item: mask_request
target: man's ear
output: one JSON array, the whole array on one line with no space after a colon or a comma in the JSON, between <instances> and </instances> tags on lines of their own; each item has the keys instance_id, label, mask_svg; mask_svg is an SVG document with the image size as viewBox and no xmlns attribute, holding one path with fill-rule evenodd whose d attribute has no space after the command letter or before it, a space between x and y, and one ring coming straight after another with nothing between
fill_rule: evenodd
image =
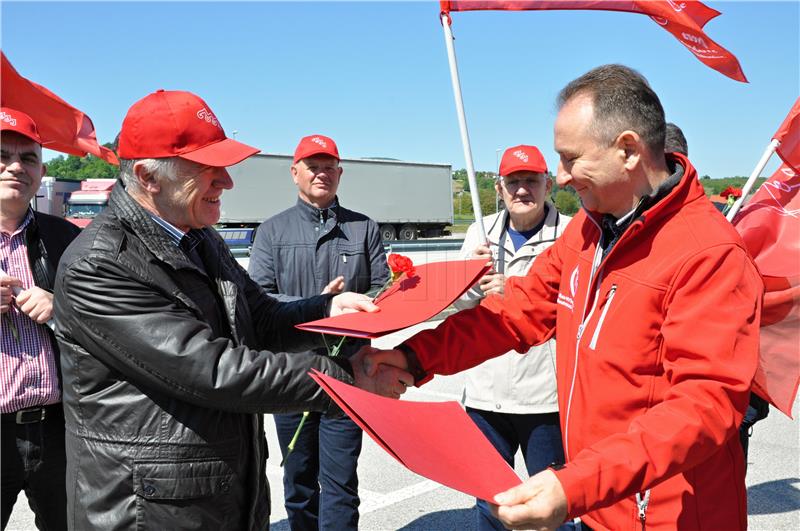
<instances>
[{"instance_id":1,"label":"man's ear","mask_svg":"<svg viewBox=\"0 0 800 531\"><path fill-rule=\"evenodd\" d=\"M636 168L640 161L643 150L646 149L639 134L634 131L627 130L620 133L615 141L615 145L619 152L623 157L626 170L631 171Z\"/></svg>"},{"instance_id":2,"label":"man's ear","mask_svg":"<svg viewBox=\"0 0 800 531\"><path fill-rule=\"evenodd\" d=\"M133 172L141 189L153 194L160 192L160 184L155 175L146 168L144 162L139 161L133 164Z\"/></svg>"},{"instance_id":3,"label":"man's ear","mask_svg":"<svg viewBox=\"0 0 800 531\"><path fill-rule=\"evenodd\" d=\"M549 196L552 190L553 183L553 179L551 179L546 173L546 196Z\"/></svg>"},{"instance_id":4,"label":"man's ear","mask_svg":"<svg viewBox=\"0 0 800 531\"><path fill-rule=\"evenodd\" d=\"M298 182L298 178L299 170L297 167L297 164L292 164L290 167L290 172L292 176L293 181L297 186Z\"/></svg>"},{"instance_id":5,"label":"man's ear","mask_svg":"<svg viewBox=\"0 0 800 531\"><path fill-rule=\"evenodd\" d=\"M41 175L43 176L47 175L47 166L46 164L42 164L42 166Z\"/></svg>"}]
</instances>

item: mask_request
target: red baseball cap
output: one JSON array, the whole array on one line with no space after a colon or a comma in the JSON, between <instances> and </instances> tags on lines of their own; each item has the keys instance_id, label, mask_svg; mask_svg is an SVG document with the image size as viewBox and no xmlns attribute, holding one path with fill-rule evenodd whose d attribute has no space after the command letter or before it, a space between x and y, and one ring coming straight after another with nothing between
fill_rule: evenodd
<instances>
[{"instance_id":1,"label":"red baseball cap","mask_svg":"<svg viewBox=\"0 0 800 531\"><path fill-rule=\"evenodd\" d=\"M326 154L340 160L338 149L335 142L329 137L321 135L311 135L302 138L297 147L294 154L294 163L311 156L319 154Z\"/></svg>"},{"instance_id":2,"label":"red baseball cap","mask_svg":"<svg viewBox=\"0 0 800 531\"><path fill-rule=\"evenodd\" d=\"M28 138L41 145L42 141L35 123L31 117L20 111L6 107L0 107L0 131L13 131L23 135Z\"/></svg>"},{"instance_id":3,"label":"red baseball cap","mask_svg":"<svg viewBox=\"0 0 800 531\"><path fill-rule=\"evenodd\" d=\"M175 156L209 166L224 167L236 164L261 150L227 138L219 121L204 101L193 93L182 91L166 91L162 89L141 99L131 106L123 122L118 143L118 157L125 159L162 158Z\"/></svg>"},{"instance_id":4,"label":"red baseball cap","mask_svg":"<svg viewBox=\"0 0 800 531\"><path fill-rule=\"evenodd\" d=\"M526 145L518 145L507 149L504 153L500 163L499 175L506 176L518 171L529 171L537 173L546 173L548 172L545 160L538 148L534 146Z\"/></svg>"}]
</instances>

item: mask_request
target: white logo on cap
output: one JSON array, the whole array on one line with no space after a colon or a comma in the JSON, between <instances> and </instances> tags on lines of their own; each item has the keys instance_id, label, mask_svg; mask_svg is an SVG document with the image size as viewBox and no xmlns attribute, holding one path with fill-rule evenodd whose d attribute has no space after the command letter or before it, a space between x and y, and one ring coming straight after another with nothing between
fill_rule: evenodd
<instances>
[{"instance_id":1,"label":"white logo on cap","mask_svg":"<svg viewBox=\"0 0 800 531\"><path fill-rule=\"evenodd\" d=\"M215 126L222 129L215 115L204 107L197 112L196 115L199 119L204 120L208 123L210 123Z\"/></svg>"},{"instance_id":2,"label":"white logo on cap","mask_svg":"<svg viewBox=\"0 0 800 531\"><path fill-rule=\"evenodd\" d=\"M320 138L315 136L316 137L311 138L311 141L320 145L321 147L326 148L327 148L327 144L324 140Z\"/></svg>"},{"instance_id":3,"label":"white logo on cap","mask_svg":"<svg viewBox=\"0 0 800 531\"><path fill-rule=\"evenodd\" d=\"M529 159L528 155L522 150L518 150L514 152L513 151L513 155L520 159L522 162L527 163Z\"/></svg>"},{"instance_id":4,"label":"white logo on cap","mask_svg":"<svg viewBox=\"0 0 800 531\"><path fill-rule=\"evenodd\" d=\"M0 120L10 124L12 126L16 126L17 122L15 118L9 114L0 111Z\"/></svg>"}]
</instances>

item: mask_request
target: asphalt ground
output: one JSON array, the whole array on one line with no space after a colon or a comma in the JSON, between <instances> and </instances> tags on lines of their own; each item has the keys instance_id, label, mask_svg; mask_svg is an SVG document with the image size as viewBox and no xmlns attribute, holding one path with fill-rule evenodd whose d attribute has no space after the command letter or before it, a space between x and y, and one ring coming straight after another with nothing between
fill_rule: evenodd
<instances>
[{"instance_id":1,"label":"asphalt ground","mask_svg":"<svg viewBox=\"0 0 800 531\"><path fill-rule=\"evenodd\" d=\"M408 471L365 435L363 449L359 464L361 507L360 529L367 531L413 530L426 531L470 531L476 528L473 510L474 499ZM750 529L768 531L779 530L800 531L800 424L772 408L768 418L755 425L751 440L746 482L748 493L748 521ZM272 419L267 414L265 423L272 456L268 461L267 472L272 494L271 530L285 531L289 528L282 502L283 494L279 452ZM403 396L405 400L433 401L460 400L463 380L460 375L437 377L421 388L412 388ZM22 493L15 506L7 530L35 530L33 516ZM437 326L440 321L431 321L376 340L375 346L385 348L393 346L420 329ZM427 253L407 253L416 263L456 258L453 252L431 252ZM525 475L522 457L518 454L516 471L523 479ZM794 410L795 414L800 411L796 400Z\"/></svg>"}]
</instances>

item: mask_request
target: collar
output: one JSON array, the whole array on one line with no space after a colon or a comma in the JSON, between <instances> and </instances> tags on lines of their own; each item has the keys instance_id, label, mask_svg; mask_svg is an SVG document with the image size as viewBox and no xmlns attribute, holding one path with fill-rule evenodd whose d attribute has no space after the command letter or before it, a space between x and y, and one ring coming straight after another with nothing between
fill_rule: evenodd
<instances>
[{"instance_id":1,"label":"collar","mask_svg":"<svg viewBox=\"0 0 800 531\"><path fill-rule=\"evenodd\" d=\"M334 199L330 206L325 209L320 209L315 206L310 204L298 197L296 206L304 218L319 224L321 219L323 224L330 218L336 219L339 205L337 195Z\"/></svg>"},{"instance_id":2,"label":"collar","mask_svg":"<svg viewBox=\"0 0 800 531\"><path fill-rule=\"evenodd\" d=\"M191 251L202 241L205 236L203 232L195 229L185 232L159 216L151 212L147 211L151 218L161 227L165 230L168 236L176 246L183 248L184 250Z\"/></svg>"},{"instance_id":3,"label":"collar","mask_svg":"<svg viewBox=\"0 0 800 531\"><path fill-rule=\"evenodd\" d=\"M115 216L121 224L129 228L157 258L169 263L174 267L183 266L196 267L189 259L182 249L162 226L158 224L151 214L132 198L124 187L118 184L112 190L109 202L110 215ZM206 228L202 229L193 229L190 233L202 235L201 240L206 238L209 231L214 229ZM181 238L179 242L185 241Z\"/></svg>"},{"instance_id":4,"label":"collar","mask_svg":"<svg viewBox=\"0 0 800 531\"><path fill-rule=\"evenodd\" d=\"M33 209L29 206L26 212L25 216L20 224L9 236L12 237L22 232L33 222L34 216Z\"/></svg>"},{"instance_id":5,"label":"collar","mask_svg":"<svg viewBox=\"0 0 800 531\"><path fill-rule=\"evenodd\" d=\"M649 194L641 198L633 209L619 218L609 214L605 214L601 217L600 224L604 231L616 237L622 234L629 225L646 211L668 196L672 191L681 181L687 169L681 164L679 160L667 159L667 165L671 172L670 176L658 185L658 187Z\"/></svg>"}]
</instances>

